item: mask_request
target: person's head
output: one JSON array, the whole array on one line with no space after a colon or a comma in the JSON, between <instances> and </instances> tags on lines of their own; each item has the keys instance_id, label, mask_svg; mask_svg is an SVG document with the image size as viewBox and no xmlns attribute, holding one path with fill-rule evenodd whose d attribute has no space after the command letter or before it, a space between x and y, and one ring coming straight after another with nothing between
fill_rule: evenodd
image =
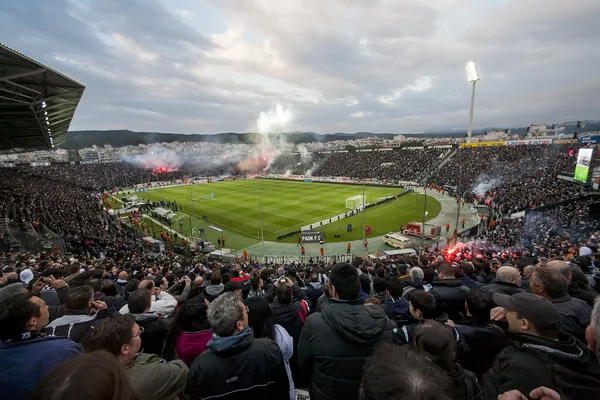
<instances>
[{"instance_id":1,"label":"person's head","mask_svg":"<svg viewBox=\"0 0 600 400\"><path fill-rule=\"evenodd\" d=\"M68 299L65 304L67 309L72 310L77 310L90 309L93 301L94 293L92 287L87 285L70 288Z\"/></svg>"},{"instance_id":2,"label":"person's head","mask_svg":"<svg viewBox=\"0 0 600 400\"><path fill-rule=\"evenodd\" d=\"M456 340L453 334L452 328L437 321L433 320L426 320L417 326L412 345L415 350L425 356L441 368L448 372L452 371L457 367L455 362L457 349Z\"/></svg>"},{"instance_id":3,"label":"person's head","mask_svg":"<svg viewBox=\"0 0 600 400\"><path fill-rule=\"evenodd\" d=\"M589 282L586 275L583 272L580 267L576 265L572 265L570 268L571 272L570 280L572 284L578 287L583 290L589 290Z\"/></svg>"},{"instance_id":4,"label":"person's head","mask_svg":"<svg viewBox=\"0 0 600 400\"><path fill-rule=\"evenodd\" d=\"M373 280L373 288L374 292L378 294L386 291L386 282L383 278L375 277Z\"/></svg>"},{"instance_id":5,"label":"person's head","mask_svg":"<svg viewBox=\"0 0 600 400\"><path fill-rule=\"evenodd\" d=\"M473 264L470 262L465 262L460 265L460 268L467 277L473 278L474 276L474 269L475 271Z\"/></svg>"},{"instance_id":6,"label":"person's head","mask_svg":"<svg viewBox=\"0 0 600 400\"><path fill-rule=\"evenodd\" d=\"M501 266L502 265L500 261L499 260L494 258L494 259L491 260L490 265L490 269L492 273L496 273L496 272Z\"/></svg>"},{"instance_id":7,"label":"person's head","mask_svg":"<svg viewBox=\"0 0 600 400\"><path fill-rule=\"evenodd\" d=\"M360 400L451 400L454 396L451 380L446 373L424 356L415 352L408 346L399 347L387 344L382 344L376 348L374 353L365 364L360 392Z\"/></svg>"},{"instance_id":8,"label":"person's head","mask_svg":"<svg viewBox=\"0 0 600 400\"><path fill-rule=\"evenodd\" d=\"M256 275L251 278L251 282L252 290L257 292L261 290L262 290L263 285L263 281L261 277L258 275Z\"/></svg>"},{"instance_id":9,"label":"person's head","mask_svg":"<svg viewBox=\"0 0 600 400\"><path fill-rule=\"evenodd\" d=\"M555 306L548 300L544 297L529 293L518 293L511 296L498 293L495 293L492 300L499 306L507 310L507 314L506 318L509 325L509 331L516 333L524 333L544 337L550 339L556 339L560 331L561 319L561 315Z\"/></svg>"},{"instance_id":10,"label":"person's head","mask_svg":"<svg viewBox=\"0 0 600 400\"><path fill-rule=\"evenodd\" d=\"M456 275L456 271L452 265L446 262L441 262L443 263L440 263L437 270L438 270L438 276L440 280L453 279L455 279Z\"/></svg>"},{"instance_id":11,"label":"person's head","mask_svg":"<svg viewBox=\"0 0 600 400\"><path fill-rule=\"evenodd\" d=\"M88 284L92 289L94 293L98 293L102 292L103 284L102 285L102 280L98 279L92 279Z\"/></svg>"},{"instance_id":12,"label":"person's head","mask_svg":"<svg viewBox=\"0 0 600 400\"><path fill-rule=\"evenodd\" d=\"M478 320L483 321L489 321L490 313L494 305L492 299L486 294L482 291L478 289L473 288L470 289L465 298L465 307L468 315Z\"/></svg>"},{"instance_id":13,"label":"person's head","mask_svg":"<svg viewBox=\"0 0 600 400\"><path fill-rule=\"evenodd\" d=\"M534 271L536 270L537 266L533 265L528 265L524 268L523 273L524 277L530 278Z\"/></svg>"},{"instance_id":14,"label":"person's head","mask_svg":"<svg viewBox=\"0 0 600 400\"><path fill-rule=\"evenodd\" d=\"M275 332L268 301L262 297L249 298L245 303L248 308L248 325L253 329L255 338L266 338L275 339Z\"/></svg>"},{"instance_id":15,"label":"person's head","mask_svg":"<svg viewBox=\"0 0 600 400\"><path fill-rule=\"evenodd\" d=\"M208 310L208 321L215 334L222 337L233 336L245 329L248 325L248 316L246 307L234 292L228 292L221 295L210 304Z\"/></svg>"},{"instance_id":16,"label":"person's head","mask_svg":"<svg viewBox=\"0 0 600 400\"><path fill-rule=\"evenodd\" d=\"M571 280L572 276L571 270L568 263L564 261L558 260L554 260L547 263L545 268L555 271L561 275L566 279L569 281Z\"/></svg>"},{"instance_id":17,"label":"person's head","mask_svg":"<svg viewBox=\"0 0 600 400\"><path fill-rule=\"evenodd\" d=\"M151 309L152 297L150 290L143 288L136 290L129 294L127 301L129 312L133 314L138 314L147 312Z\"/></svg>"},{"instance_id":18,"label":"person's head","mask_svg":"<svg viewBox=\"0 0 600 400\"><path fill-rule=\"evenodd\" d=\"M49 322L49 318L48 307L42 299L27 292L22 292L4 300L0 304L0 341L13 340L21 339L24 334L33 331L42 331Z\"/></svg>"},{"instance_id":19,"label":"person's head","mask_svg":"<svg viewBox=\"0 0 600 400\"><path fill-rule=\"evenodd\" d=\"M496 274L498 281L515 285L520 286L521 284L521 277L519 272L517 268L507 266L503 266L498 269Z\"/></svg>"},{"instance_id":20,"label":"person's head","mask_svg":"<svg viewBox=\"0 0 600 400\"><path fill-rule=\"evenodd\" d=\"M435 270L432 268L427 266L423 266L422 268L424 275L423 281L431 285L434 281L436 276Z\"/></svg>"},{"instance_id":21,"label":"person's head","mask_svg":"<svg viewBox=\"0 0 600 400\"><path fill-rule=\"evenodd\" d=\"M123 281L127 281L128 279L128 275L127 271L120 271L118 275L118 279L122 280Z\"/></svg>"},{"instance_id":22,"label":"person's head","mask_svg":"<svg viewBox=\"0 0 600 400\"><path fill-rule=\"evenodd\" d=\"M410 280L413 282L422 282L424 277L424 274L423 270L419 267L413 267L410 271Z\"/></svg>"},{"instance_id":23,"label":"person's head","mask_svg":"<svg viewBox=\"0 0 600 400\"><path fill-rule=\"evenodd\" d=\"M222 280L221 274L219 270L217 270L212 273L210 280L211 285L217 285L221 284Z\"/></svg>"},{"instance_id":24,"label":"person's head","mask_svg":"<svg viewBox=\"0 0 600 400\"><path fill-rule=\"evenodd\" d=\"M118 294L117 288L114 281L109 279L106 279L102 280L102 293L103 293L107 296L111 296L115 297L119 295Z\"/></svg>"},{"instance_id":25,"label":"person's head","mask_svg":"<svg viewBox=\"0 0 600 400\"><path fill-rule=\"evenodd\" d=\"M153 281L154 281L155 288L161 289L159 290L161 291L166 290L168 287L168 282L166 278L161 276L157 276L159 277L155 277ZM156 293L159 294L160 292Z\"/></svg>"},{"instance_id":26,"label":"person's head","mask_svg":"<svg viewBox=\"0 0 600 400\"><path fill-rule=\"evenodd\" d=\"M149 289L152 295L157 295L155 294L160 293L160 288L156 288L154 280L148 277L141 280L138 285L137 288L144 288Z\"/></svg>"},{"instance_id":27,"label":"person's head","mask_svg":"<svg viewBox=\"0 0 600 400\"><path fill-rule=\"evenodd\" d=\"M376 269L376 273L377 277L382 278L382 279L385 278L385 273L386 273L384 268L380 266Z\"/></svg>"},{"instance_id":28,"label":"person's head","mask_svg":"<svg viewBox=\"0 0 600 400\"><path fill-rule=\"evenodd\" d=\"M435 318L436 308L436 304L435 297L431 293L424 291L417 290L413 290L407 294L407 299L409 303L409 311L412 317L419 320L424 319L431 319Z\"/></svg>"},{"instance_id":29,"label":"person's head","mask_svg":"<svg viewBox=\"0 0 600 400\"><path fill-rule=\"evenodd\" d=\"M143 331L136 322L135 317L129 314L116 316L116 317L105 319L98 323L84 341L84 347L87 352L102 350L107 351L117 358L122 363L130 361L134 358L140 350L142 342L140 337Z\"/></svg>"},{"instance_id":30,"label":"person's head","mask_svg":"<svg viewBox=\"0 0 600 400\"><path fill-rule=\"evenodd\" d=\"M280 280L275 288L275 296L277 300L281 304L287 304L291 303L292 299L292 287L284 280Z\"/></svg>"},{"instance_id":31,"label":"person's head","mask_svg":"<svg viewBox=\"0 0 600 400\"><path fill-rule=\"evenodd\" d=\"M9 285L8 285L0 289L0 303L1 303L5 300L17 294L28 293L27 289L24 287L22 283L14 283Z\"/></svg>"},{"instance_id":32,"label":"person's head","mask_svg":"<svg viewBox=\"0 0 600 400\"><path fill-rule=\"evenodd\" d=\"M360 286L359 276L356 268L350 264L346 263L338 263L332 267L330 277L332 298L339 300L355 300L359 298Z\"/></svg>"},{"instance_id":33,"label":"person's head","mask_svg":"<svg viewBox=\"0 0 600 400\"><path fill-rule=\"evenodd\" d=\"M78 263L74 263L68 267L68 271L69 275L71 275L79 273L80 269L80 264Z\"/></svg>"},{"instance_id":34,"label":"person's head","mask_svg":"<svg viewBox=\"0 0 600 400\"><path fill-rule=\"evenodd\" d=\"M31 396L31 400L52 400L71 399L102 400L137 400L129 382L127 375L115 356L105 351L97 351L87 354L83 354L72 358L60 364L49 373L39 382Z\"/></svg>"},{"instance_id":35,"label":"person's head","mask_svg":"<svg viewBox=\"0 0 600 400\"><path fill-rule=\"evenodd\" d=\"M169 343L174 345L178 336L183 332L195 332L204 331L210 329L207 317L208 307L208 303L203 296L196 296L186 301L179 306L175 312L169 335Z\"/></svg>"},{"instance_id":36,"label":"person's head","mask_svg":"<svg viewBox=\"0 0 600 400\"><path fill-rule=\"evenodd\" d=\"M567 294L568 286L568 281L564 276L552 269L546 268L538 268L533 274L530 281L531 291L535 294L542 296L549 299L558 298Z\"/></svg>"},{"instance_id":37,"label":"person's head","mask_svg":"<svg viewBox=\"0 0 600 400\"><path fill-rule=\"evenodd\" d=\"M586 330L585 335L587 343L589 350L593 352L598 360L600 360L600 297L597 297L594 303L591 316L591 321Z\"/></svg>"},{"instance_id":38,"label":"person's head","mask_svg":"<svg viewBox=\"0 0 600 400\"><path fill-rule=\"evenodd\" d=\"M402 293L405 286L405 282L397 277L391 277L386 280L386 295L394 301L402 297Z\"/></svg>"}]
</instances>

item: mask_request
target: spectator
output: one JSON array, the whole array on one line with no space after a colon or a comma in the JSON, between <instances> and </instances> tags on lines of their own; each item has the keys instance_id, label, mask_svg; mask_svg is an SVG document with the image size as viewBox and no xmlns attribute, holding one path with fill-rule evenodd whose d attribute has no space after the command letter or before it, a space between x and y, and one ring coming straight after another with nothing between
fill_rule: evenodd
<instances>
[{"instance_id":1,"label":"spectator","mask_svg":"<svg viewBox=\"0 0 600 400\"><path fill-rule=\"evenodd\" d=\"M206 351L196 357L190 369L187 387L187 392L192 400L204 398L217 397L224 400L238 398L240 392L244 392L244 397L260 399L283 399L289 397L289 384L281 351L273 340L264 338L256 340L248 324L247 308L235 293L224 293L209 304L208 319L214 333Z\"/></svg>"},{"instance_id":2,"label":"spectator","mask_svg":"<svg viewBox=\"0 0 600 400\"><path fill-rule=\"evenodd\" d=\"M380 345L365 365L360 392L360 400L396 400L405 399L424 400L428 399L445 400L456 400L454 389L452 382L446 373L436 365L422 355L414 352L407 346L400 347L387 345Z\"/></svg>"},{"instance_id":3,"label":"spectator","mask_svg":"<svg viewBox=\"0 0 600 400\"><path fill-rule=\"evenodd\" d=\"M422 268L418 267L412 267L409 274L410 276L410 280L407 286L403 288L402 295L404 297L406 297L408 293L414 290L422 290L429 291L432 287L424 281L424 272Z\"/></svg>"},{"instance_id":4,"label":"spectator","mask_svg":"<svg viewBox=\"0 0 600 400\"><path fill-rule=\"evenodd\" d=\"M206 297L209 302L211 302L216 299L219 295L223 293L224 289L224 285L222 282L221 272L217 270L212 273L210 280L210 285L206 286L205 293L206 291Z\"/></svg>"},{"instance_id":5,"label":"spectator","mask_svg":"<svg viewBox=\"0 0 600 400\"><path fill-rule=\"evenodd\" d=\"M593 307L595 299L597 295L595 293L591 292L584 288L579 287L578 283L573 282L573 271L569 264L563 261L557 260L548 262L546 267L555 271L562 275L568 282L568 288L567 292L570 297L579 299L587 303L591 307ZM573 267L581 272L578 266ZM585 281L587 284L587 279Z\"/></svg>"},{"instance_id":6,"label":"spectator","mask_svg":"<svg viewBox=\"0 0 600 400\"><path fill-rule=\"evenodd\" d=\"M501 351L505 344L506 336L504 332L497 326L490 323L490 313L493 307L492 299L487 296L484 292L476 289L471 289L466 297L466 317L461 320L455 327L461 338L463 338L469 348L467 354L460 354L459 362L465 368L471 371L480 377L490 369L497 354Z\"/></svg>"},{"instance_id":7,"label":"spectator","mask_svg":"<svg viewBox=\"0 0 600 400\"><path fill-rule=\"evenodd\" d=\"M472 262L463 262L460 266L461 271L465 275L460 277L460 280L463 285L464 286L471 289L480 287L480 283L476 280L475 273L475 268Z\"/></svg>"},{"instance_id":8,"label":"spectator","mask_svg":"<svg viewBox=\"0 0 600 400\"><path fill-rule=\"evenodd\" d=\"M120 296L118 293L117 287L114 281L108 279L104 279L100 281L101 283L101 292L94 292L94 300L99 300L105 302L109 308L111 307L115 309L115 310L119 310L127 303L124 297ZM90 286L94 287L93 281L90 281Z\"/></svg>"},{"instance_id":9,"label":"spectator","mask_svg":"<svg viewBox=\"0 0 600 400\"><path fill-rule=\"evenodd\" d=\"M167 362L154 354L140 353L141 345L141 335L143 331L136 322L132 315L120 315L113 318L105 320L98 324L85 341L84 346L87 352L102 350L107 351L117 358L119 362L124 368L130 384L138 399L151 400L174 399L178 397L183 393L188 372L187 366L180 360L171 361Z\"/></svg>"},{"instance_id":10,"label":"spectator","mask_svg":"<svg viewBox=\"0 0 600 400\"><path fill-rule=\"evenodd\" d=\"M306 294L309 299L310 303L310 310L314 312L317 308L317 304L318 300L323 294L323 290L321 282L319 280L319 275L317 272L313 272L310 277L310 280L307 286Z\"/></svg>"},{"instance_id":11,"label":"spectator","mask_svg":"<svg viewBox=\"0 0 600 400\"><path fill-rule=\"evenodd\" d=\"M149 278L143 280L139 283L138 288L145 288L151 291L152 297L152 301L150 311L162 317L169 317L177 306L177 300L173 296L166 292L155 286L155 282ZM120 314L129 314L129 309L127 305L120 309Z\"/></svg>"},{"instance_id":12,"label":"spectator","mask_svg":"<svg viewBox=\"0 0 600 400\"><path fill-rule=\"evenodd\" d=\"M265 292L263 289L263 281L260 275L255 275L257 276L253 276L250 280L251 285L251 289L249 293L248 294L248 298L259 297L263 297L265 296Z\"/></svg>"},{"instance_id":13,"label":"spectator","mask_svg":"<svg viewBox=\"0 0 600 400\"><path fill-rule=\"evenodd\" d=\"M49 320L48 310L43 300L28 293L19 293L0 302L0 385L2 389L2 396L10 400L28 399L36 386L48 372L64 361L79 354L81 350L81 346L67 338L46 336L43 331Z\"/></svg>"},{"instance_id":14,"label":"spectator","mask_svg":"<svg viewBox=\"0 0 600 400\"><path fill-rule=\"evenodd\" d=\"M32 400L81 399L92 400L138 400L128 381L124 370L113 355L104 351L98 351L92 353L73 357L61 364L44 377L37 386L31 397Z\"/></svg>"},{"instance_id":15,"label":"spectator","mask_svg":"<svg viewBox=\"0 0 600 400\"><path fill-rule=\"evenodd\" d=\"M187 300L190 294L191 290L191 286L192 280L187 276L185 276L179 280L169 287L166 291L174 297L176 301L180 304ZM176 295L175 293L181 293Z\"/></svg>"},{"instance_id":16,"label":"spectator","mask_svg":"<svg viewBox=\"0 0 600 400\"><path fill-rule=\"evenodd\" d=\"M526 291L521 288L521 277L518 269L508 266L503 266L497 269L495 282L482 286L481 290L485 292L491 299L495 293L500 293L510 295L518 293L523 293Z\"/></svg>"},{"instance_id":17,"label":"spectator","mask_svg":"<svg viewBox=\"0 0 600 400\"><path fill-rule=\"evenodd\" d=\"M196 357L207 349L207 345L212 336L213 332L209 325L207 317L208 301L201 296L186 300L177 310L172 324L170 330L168 342L170 346L174 348L176 356L184 362L189 368Z\"/></svg>"},{"instance_id":18,"label":"spectator","mask_svg":"<svg viewBox=\"0 0 600 400\"><path fill-rule=\"evenodd\" d=\"M48 335L66 337L76 342L81 342L85 336L91 331L98 321L109 316L109 311L105 302L93 300L94 294L91 286L86 285L71 289L69 295L66 305L65 315L54 320L47 325L45 330Z\"/></svg>"},{"instance_id":19,"label":"spectator","mask_svg":"<svg viewBox=\"0 0 600 400\"><path fill-rule=\"evenodd\" d=\"M433 320L428 320L418 326L412 345L415 350L420 353L440 367L448 376L452 382L454 388L455 398L468 400L475 399L481 396L481 388L475 375L470 371L462 369L456 362L457 348L453 333L452 328Z\"/></svg>"},{"instance_id":20,"label":"spectator","mask_svg":"<svg viewBox=\"0 0 600 400\"><path fill-rule=\"evenodd\" d=\"M456 278L454 268L449 263L443 262L438 267L438 280L433 282L432 288L431 292L436 299L437 309L439 315L446 313L451 320L458 321L461 319L461 313L465 312L464 306L466 293L470 290L467 287L463 286L460 280Z\"/></svg>"},{"instance_id":21,"label":"spectator","mask_svg":"<svg viewBox=\"0 0 600 400\"><path fill-rule=\"evenodd\" d=\"M383 278L375 277L373 280L373 293L372 298L376 300L377 300L378 304L383 304L387 295L386 292L386 282Z\"/></svg>"},{"instance_id":22,"label":"spectator","mask_svg":"<svg viewBox=\"0 0 600 400\"><path fill-rule=\"evenodd\" d=\"M549 301L543 297L527 293L518 293L511 296L495 293L493 301L502 308L493 310L496 319L501 318L508 320L510 332L506 346L496 358L492 367L483 377L485 398L492 399L503 393L514 389L526 394L541 385L556 390L569 398L577 399L600 398L600 365L590 352L578 341L568 334L560 331L561 315L556 307Z\"/></svg>"},{"instance_id":23,"label":"spectator","mask_svg":"<svg viewBox=\"0 0 600 400\"><path fill-rule=\"evenodd\" d=\"M529 265L525 267L523 271L523 275L521 287L526 290L530 292L530 277L537 267L534 265Z\"/></svg>"},{"instance_id":24,"label":"spectator","mask_svg":"<svg viewBox=\"0 0 600 400\"><path fill-rule=\"evenodd\" d=\"M115 283L118 292L120 296L126 299L127 295L126 286L128 282L128 275L127 271L120 271L118 275L118 278Z\"/></svg>"},{"instance_id":25,"label":"spectator","mask_svg":"<svg viewBox=\"0 0 600 400\"><path fill-rule=\"evenodd\" d=\"M386 314L390 320L394 321L399 325L404 323L407 319L407 315L409 312L409 308L408 301L402 297L403 290L405 287L405 282L395 277L391 277L386 280L386 297L382 306Z\"/></svg>"},{"instance_id":26,"label":"spectator","mask_svg":"<svg viewBox=\"0 0 600 400\"><path fill-rule=\"evenodd\" d=\"M296 398L293 378L289 363L294 351L294 346L293 339L281 325L273 324L269 303L262 297L254 297L248 299L246 303L248 308L248 323L254 333L255 338L267 338L275 341L281 350L284 361L289 383L290 400L295 400Z\"/></svg>"},{"instance_id":27,"label":"spectator","mask_svg":"<svg viewBox=\"0 0 600 400\"><path fill-rule=\"evenodd\" d=\"M557 272L550 268L539 268L533 274L531 280L531 288L533 293L541 296L552 302L558 310L562 318L563 324L563 329L580 340L585 341L585 330L590 321L591 309L584 301L572 298L567 294L568 286L567 280Z\"/></svg>"},{"instance_id":28,"label":"spectator","mask_svg":"<svg viewBox=\"0 0 600 400\"><path fill-rule=\"evenodd\" d=\"M309 390L311 399L342 399L346 400L357 399L363 367L366 361L372 354L374 345L382 341L390 340L395 324L387 318L384 311L380 307L363 304L363 300L359 298L360 286L357 269L349 264L337 264L332 267L330 278L332 298L322 306L321 312L310 315L306 320L298 347L298 362L301 369L310 376Z\"/></svg>"},{"instance_id":29,"label":"spectator","mask_svg":"<svg viewBox=\"0 0 600 400\"><path fill-rule=\"evenodd\" d=\"M166 322L155 313L150 312L152 301L152 295L148 289L140 288L129 294L127 302L129 314L134 316L136 322L143 331L141 335L142 351L151 354L155 354L167 359L171 358L165 350L166 339L169 331L169 327Z\"/></svg>"}]
</instances>

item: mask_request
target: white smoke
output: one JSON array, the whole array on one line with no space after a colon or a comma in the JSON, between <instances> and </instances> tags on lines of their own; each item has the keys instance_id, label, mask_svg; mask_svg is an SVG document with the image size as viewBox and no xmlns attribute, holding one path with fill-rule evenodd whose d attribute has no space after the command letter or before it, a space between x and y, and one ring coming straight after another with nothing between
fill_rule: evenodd
<instances>
[{"instance_id":1,"label":"white smoke","mask_svg":"<svg viewBox=\"0 0 600 400\"><path fill-rule=\"evenodd\" d=\"M498 178L491 178L483 173L476 181L474 185L473 191L476 195L481 196L501 183L501 180Z\"/></svg>"},{"instance_id":2,"label":"white smoke","mask_svg":"<svg viewBox=\"0 0 600 400\"><path fill-rule=\"evenodd\" d=\"M286 169L284 176L288 177L291 176L292 171L289 169L287 171Z\"/></svg>"},{"instance_id":3,"label":"white smoke","mask_svg":"<svg viewBox=\"0 0 600 400\"><path fill-rule=\"evenodd\" d=\"M300 155L301 161L302 163L306 163L310 161L312 158L312 153L310 153L306 147L302 144L301 144L297 146L297 151Z\"/></svg>"},{"instance_id":4,"label":"white smoke","mask_svg":"<svg viewBox=\"0 0 600 400\"><path fill-rule=\"evenodd\" d=\"M160 144L152 144L151 146L147 147L145 153L133 155L123 155L122 160L142 168L156 170L163 170L163 172L178 170L184 162L183 157L172 150L164 147Z\"/></svg>"}]
</instances>

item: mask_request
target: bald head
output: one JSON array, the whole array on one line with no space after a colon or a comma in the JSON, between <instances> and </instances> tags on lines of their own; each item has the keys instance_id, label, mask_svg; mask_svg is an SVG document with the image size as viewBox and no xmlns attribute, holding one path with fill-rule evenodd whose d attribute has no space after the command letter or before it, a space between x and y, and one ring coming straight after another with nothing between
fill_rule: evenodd
<instances>
[{"instance_id":1,"label":"bald head","mask_svg":"<svg viewBox=\"0 0 600 400\"><path fill-rule=\"evenodd\" d=\"M567 263L563 261L558 260L554 261L551 261L547 263L546 268L551 269L559 273L563 276L568 280L570 281L572 277L571 271L568 263Z\"/></svg>"},{"instance_id":2,"label":"bald head","mask_svg":"<svg viewBox=\"0 0 600 400\"><path fill-rule=\"evenodd\" d=\"M524 268L524 276L529 277L530 277L537 267L534 265L529 265Z\"/></svg>"},{"instance_id":3,"label":"bald head","mask_svg":"<svg viewBox=\"0 0 600 400\"><path fill-rule=\"evenodd\" d=\"M199 276L194 279L194 283L195 283L197 287L201 287L203 286L203 282L204 282L202 277L200 276Z\"/></svg>"},{"instance_id":4,"label":"bald head","mask_svg":"<svg viewBox=\"0 0 600 400\"><path fill-rule=\"evenodd\" d=\"M497 269L496 275L497 279L501 282L514 284L520 287L521 279L519 271L515 267L503 266Z\"/></svg>"},{"instance_id":5,"label":"bald head","mask_svg":"<svg viewBox=\"0 0 600 400\"><path fill-rule=\"evenodd\" d=\"M128 273L126 271L122 271L118 274L118 278L122 280L128 280Z\"/></svg>"}]
</instances>

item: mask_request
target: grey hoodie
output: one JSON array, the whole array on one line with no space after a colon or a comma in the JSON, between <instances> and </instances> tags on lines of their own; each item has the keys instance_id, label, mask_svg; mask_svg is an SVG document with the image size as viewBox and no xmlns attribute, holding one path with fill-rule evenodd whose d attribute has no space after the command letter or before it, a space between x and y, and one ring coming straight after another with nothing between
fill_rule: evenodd
<instances>
[{"instance_id":1,"label":"grey hoodie","mask_svg":"<svg viewBox=\"0 0 600 400\"><path fill-rule=\"evenodd\" d=\"M224 285L221 283L222 284L214 285L208 285L205 290L207 294L214 297L218 296L222 293L224 289Z\"/></svg>"}]
</instances>

